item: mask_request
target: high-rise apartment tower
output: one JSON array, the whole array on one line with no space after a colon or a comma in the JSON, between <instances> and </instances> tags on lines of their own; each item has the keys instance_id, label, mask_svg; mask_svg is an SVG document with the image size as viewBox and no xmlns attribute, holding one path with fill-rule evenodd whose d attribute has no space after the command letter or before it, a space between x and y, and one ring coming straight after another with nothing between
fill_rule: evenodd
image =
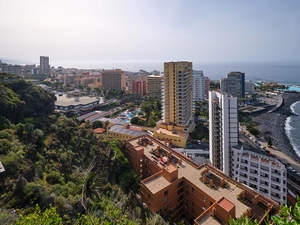
<instances>
[{"instance_id":1,"label":"high-rise apartment tower","mask_svg":"<svg viewBox=\"0 0 300 225\"><path fill-rule=\"evenodd\" d=\"M237 97L230 97L226 94L222 94L218 92L214 91L209 91L209 141L210 160L213 165L223 171L223 172L231 177L232 153L231 147L238 145L238 133L239 129L238 124L238 104Z\"/></svg>"},{"instance_id":2,"label":"high-rise apartment tower","mask_svg":"<svg viewBox=\"0 0 300 225\"><path fill-rule=\"evenodd\" d=\"M126 88L126 76L125 72L119 69L116 69L112 70L104 70L102 73L102 88L106 90L114 89L115 90L125 90Z\"/></svg>"},{"instance_id":3,"label":"high-rise apartment tower","mask_svg":"<svg viewBox=\"0 0 300 225\"><path fill-rule=\"evenodd\" d=\"M220 87L221 85L221 91L224 93L226 93L235 97L245 97L245 73L239 72L230 72L227 76L228 77L221 79Z\"/></svg>"},{"instance_id":4,"label":"high-rise apartment tower","mask_svg":"<svg viewBox=\"0 0 300 225\"><path fill-rule=\"evenodd\" d=\"M158 98L160 99L161 97L162 89L161 91L162 81L162 76L158 75L149 75L148 77L147 75L146 87L146 91L147 95L151 97Z\"/></svg>"},{"instance_id":5,"label":"high-rise apartment tower","mask_svg":"<svg viewBox=\"0 0 300 225\"><path fill-rule=\"evenodd\" d=\"M192 116L193 98L192 93L192 62L182 61L178 62L164 62L164 73L162 94L163 122L168 123L172 123L176 126L190 127L193 123Z\"/></svg>"},{"instance_id":6,"label":"high-rise apartment tower","mask_svg":"<svg viewBox=\"0 0 300 225\"><path fill-rule=\"evenodd\" d=\"M197 102L206 100L205 99L205 77L203 73L203 71L195 70L193 70L193 101Z\"/></svg>"},{"instance_id":7,"label":"high-rise apartment tower","mask_svg":"<svg viewBox=\"0 0 300 225\"><path fill-rule=\"evenodd\" d=\"M40 56L40 73L50 73L50 69L49 58L48 56Z\"/></svg>"}]
</instances>

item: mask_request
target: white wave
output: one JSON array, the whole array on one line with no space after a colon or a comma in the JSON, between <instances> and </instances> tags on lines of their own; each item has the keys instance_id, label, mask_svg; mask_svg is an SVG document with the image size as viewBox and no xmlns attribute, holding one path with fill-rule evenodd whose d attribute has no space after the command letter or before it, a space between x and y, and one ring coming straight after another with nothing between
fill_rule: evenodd
<instances>
[{"instance_id":1,"label":"white wave","mask_svg":"<svg viewBox=\"0 0 300 225\"><path fill-rule=\"evenodd\" d=\"M292 117L290 116L289 118L288 116L285 122L285 130L287 134L287 135L289 138L290 140L291 131L295 129L295 127L294 129L291 125Z\"/></svg>"},{"instance_id":2,"label":"white wave","mask_svg":"<svg viewBox=\"0 0 300 225\"><path fill-rule=\"evenodd\" d=\"M298 101L294 103L290 106L291 111L296 115L300 115L300 111L297 110L296 112L297 106L296 108L297 104L300 104L300 101Z\"/></svg>"},{"instance_id":3,"label":"white wave","mask_svg":"<svg viewBox=\"0 0 300 225\"><path fill-rule=\"evenodd\" d=\"M291 116L287 118L285 122L285 130L288 138L296 154L300 157L300 147L294 139L292 134L293 130L297 130L290 124L293 124L292 118L294 117L295 119L295 116Z\"/></svg>"}]
</instances>

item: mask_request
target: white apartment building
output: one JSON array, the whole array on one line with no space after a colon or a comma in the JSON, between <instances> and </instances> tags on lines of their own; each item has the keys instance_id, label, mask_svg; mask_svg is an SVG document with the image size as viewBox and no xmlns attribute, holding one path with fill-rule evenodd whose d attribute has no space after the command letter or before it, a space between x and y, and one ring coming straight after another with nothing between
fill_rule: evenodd
<instances>
[{"instance_id":1,"label":"white apartment building","mask_svg":"<svg viewBox=\"0 0 300 225\"><path fill-rule=\"evenodd\" d=\"M247 94L251 94L255 93L255 86L253 82L251 81L246 81L245 84L245 91Z\"/></svg>"},{"instance_id":2,"label":"white apartment building","mask_svg":"<svg viewBox=\"0 0 300 225\"><path fill-rule=\"evenodd\" d=\"M209 91L209 140L210 160L213 165L223 171L227 175L231 176L232 166L232 154L231 147L238 145L238 136L239 132L238 121L238 104L237 97L230 97L226 94L222 94L218 92L214 91Z\"/></svg>"},{"instance_id":3,"label":"white apartment building","mask_svg":"<svg viewBox=\"0 0 300 225\"><path fill-rule=\"evenodd\" d=\"M286 204L287 198L287 172L285 166L275 158L267 156L257 153L250 151L244 150L242 146L235 146L231 148L233 152L232 163L233 165L232 170L234 179L248 186L266 196L269 197L280 204Z\"/></svg>"},{"instance_id":4,"label":"white apartment building","mask_svg":"<svg viewBox=\"0 0 300 225\"><path fill-rule=\"evenodd\" d=\"M172 123L177 126L188 127L192 127L193 125L192 109L193 105L192 84L192 62L182 61L177 62L164 62L164 73L162 95L162 115L164 123Z\"/></svg>"},{"instance_id":5,"label":"white apartment building","mask_svg":"<svg viewBox=\"0 0 300 225\"><path fill-rule=\"evenodd\" d=\"M193 100L194 102L203 101L205 100L205 77L203 73L203 71L197 70L193 70Z\"/></svg>"}]
</instances>

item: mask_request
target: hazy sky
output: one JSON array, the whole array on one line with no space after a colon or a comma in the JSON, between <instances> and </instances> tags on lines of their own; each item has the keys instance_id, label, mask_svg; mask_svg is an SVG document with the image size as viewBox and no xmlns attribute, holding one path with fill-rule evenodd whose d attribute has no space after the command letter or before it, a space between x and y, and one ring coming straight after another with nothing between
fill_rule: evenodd
<instances>
[{"instance_id":1,"label":"hazy sky","mask_svg":"<svg viewBox=\"0 0 300 225\"><path fill-rule=\"evenodd\" d=\"M300 0L238 0L234 1L224 0L217 1L211 0L121 0L117 1L109 0L0 0L0 58L10 58L35 62L39 62L39 55L49 56L51 64L66 62L141 61L162 61L185 60L209 63L218 62L300 61Z\"/></svg>"}]
</instances>

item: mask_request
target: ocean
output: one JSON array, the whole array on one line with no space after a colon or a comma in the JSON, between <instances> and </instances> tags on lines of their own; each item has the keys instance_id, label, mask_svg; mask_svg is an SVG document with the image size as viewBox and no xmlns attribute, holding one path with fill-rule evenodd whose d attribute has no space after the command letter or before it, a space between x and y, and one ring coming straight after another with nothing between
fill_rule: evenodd
<instances>
[{"instance_id":1,"label":"ocean","mask_svg":"<svg viewBox=\"0 0 300 225\"><path fill-rule=\"evenodd\" d=\"M286 133L294 150L299 157L300 157L300 101L298 101L294 103L289 107L294 114L290 116L286 119L285 126Z\"/></svg>"}]
</instances>

